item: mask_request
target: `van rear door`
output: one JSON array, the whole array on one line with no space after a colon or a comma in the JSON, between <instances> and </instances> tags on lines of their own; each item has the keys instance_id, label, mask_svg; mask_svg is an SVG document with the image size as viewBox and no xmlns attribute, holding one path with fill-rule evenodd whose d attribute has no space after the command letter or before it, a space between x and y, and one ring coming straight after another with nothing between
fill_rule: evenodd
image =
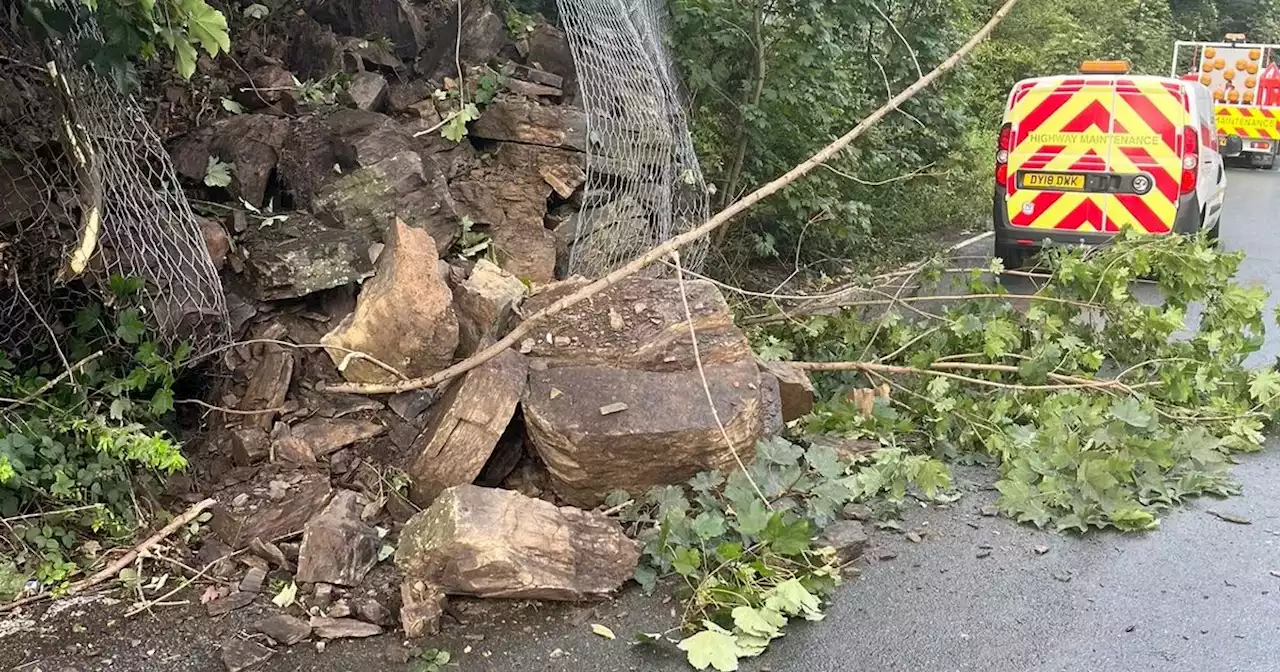
<instances>
[{"instance_id":1,"label":"van rear door","mask_svg":"<svg viewBox=\"0 0 1280 672\"><path fill-rule=\"evenodd\" d=\"M1188 105L1181 84L1170 80L1093 75L1033 80L1021 84L1012 97L1009 113L1012 135L1006 198L1009 220L1014 227L1088 233L1113 233L1131 227L1140 232L1167 233L1173 228L1178 206L1182 137Z\"/></svg>"}]
</instances>

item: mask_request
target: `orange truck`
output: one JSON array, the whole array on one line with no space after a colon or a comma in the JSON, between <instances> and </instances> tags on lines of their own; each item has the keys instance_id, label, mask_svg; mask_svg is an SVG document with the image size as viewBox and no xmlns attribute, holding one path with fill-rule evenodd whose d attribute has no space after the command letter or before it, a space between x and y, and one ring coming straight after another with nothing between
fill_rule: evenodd
<instances>
[{"instance_id":1,"label":"orange truck","mask_svg":"<svg viewBox=\"0 0 1280 672\"><path fill-rule=\"evenodd\" d=\"M1223 42L1179 41L1175 43L1172 76L1202 84L1209 89L1214 102L1219 151L1227 162L1257 168L1273 168L1280 152L1280 45L1247 42L1244 34L1227 34Z\"/></svg>"}]
</instances>

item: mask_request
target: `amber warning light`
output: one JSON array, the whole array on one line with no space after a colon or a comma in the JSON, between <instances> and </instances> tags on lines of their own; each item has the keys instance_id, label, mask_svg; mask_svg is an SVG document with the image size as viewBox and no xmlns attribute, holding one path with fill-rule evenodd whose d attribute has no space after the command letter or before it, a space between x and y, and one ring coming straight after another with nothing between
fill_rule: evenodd
<instances>
[{"instance_id":1,"label":"amber warning light","mask_svg":"<svg viewBox=\"0 0 1280 672\"><path fill-rule=\"evenodd\" d=\"M1082 63L1078 71L1083 74L1126 74L1130 72L1131 66L1127 60L1090 60Z\"/></svg>"}]
</instances>

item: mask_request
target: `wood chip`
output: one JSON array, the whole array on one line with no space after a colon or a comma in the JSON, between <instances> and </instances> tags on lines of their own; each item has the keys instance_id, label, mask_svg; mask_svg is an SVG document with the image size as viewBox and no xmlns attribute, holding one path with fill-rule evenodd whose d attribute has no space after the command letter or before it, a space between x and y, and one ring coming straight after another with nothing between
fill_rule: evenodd
<instances>
[{"instance_id":1,"label":"wood chip","mask_svg":"<svg viewBox=\"0 0 1280 672\"><path fill-rule=\"evenodd\" d=\"M619 402L614 403L603 406L599 408L600 415L605 416L618 413L629 409L626 403Z\"/></svg>"}]
</instances>

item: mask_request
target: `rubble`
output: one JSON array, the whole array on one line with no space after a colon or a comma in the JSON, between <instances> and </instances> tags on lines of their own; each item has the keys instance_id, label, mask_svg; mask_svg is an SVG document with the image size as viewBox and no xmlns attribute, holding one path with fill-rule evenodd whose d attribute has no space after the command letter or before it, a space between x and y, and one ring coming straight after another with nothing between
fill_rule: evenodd
<instances>
[{"instance_id":1,"label":"rubble","mask_svg":"<svg viewBox=\"0 0 1280 672\"><path fill-rule=\"evenodd\" d=\"M271 649L259 643L243 639L233 638L223 644L221 650L221 659L228 672L242 672L256 667L264 663L276 653Z\"/></svg>"},{"instance_id":2,"label":"rubble","mask_svg":"<svg viewBox=\"0 0 1280 672\"><path fill-rule=\"evenodd\" d=\"M277 614L258 622L255 626L256 631L266 635L281 645L290 646L310 637L312 629L310 624L297 618L284 614Z\"/></svg>"},{"instance_id":3,"label":"rubble","mask_svg":"<svg viewBox=\"0 0 1280 672\"><path fill-rule=\"evenodd\" d=\"M290 427L290 434L292 438L300 441L308 447L315 458L325 457L347 446L377 437L386 432L386 427L375 422L352 418L335 418L314 417Z\"/></svg>"},{"instance_id":4,"label":"rubble","mask_svg":"<svg viewBox=\"0 0 1280 672\"><path fill-rule=\"evenodd\" d=\"M638 560L638 548L613 521L603 515L525 497L516 492L463 485L446 489L428 509L415 515L402 530L395 560L407 580L437 586L447 594L518 599L580 600L607 596L632 577Z\"/></svg>"},{"instance_id":5,"label":"rubble","mask_svg":"<svg viewBox=\"0 0 1280 672\"><path fill-rule=\"evenodd\" d=\"M370 623L382 626L391 626L395 622L391 612L376 599L369 597L359 597L351 599L351 604L356 614L360 619Z\"/></svg>"},{"instance_id":6,"label":"rubble","mask_svg":"<svg viewBox=\"0 0 1280 672\"><path fill-rule=\"evenodd\" d=\"M402 606L400 613L401 626L407 638L419 638L439 633L440 621L447 603L447 597L439 587L422 581L407 580L402 584L401 591Z\"/></svg>"},{"instance_id":7,"label":"rubble","mask_svg":"<svg viewBox=\"0 0 1280 672\"><path fill-rule=\"evenodd\" d=\"M352 171L318 188L311 203L318 217L350 230L365 230L378 239L395 218L399 218L411 227L429 232L440 250L448 250L460 233L461 218L457 213L444 175L431 163L425 163L417 152L405 151Z\"/></svg>"},{"instance_id":8,"label":"rubble","mask_svg":"<svg viewBox=\"0 0 1280 672\"><path fill-rule=\"evenodd\" d=\"M459 321L459 341L458 356L465 357L476 352L481 341L488 337L498 338L504 335L512 310L525 294L527 289L519 279L487 260L481 259L476 263L469 277L453 290L453 305Z\"/></svg>"},{"instance_id":9,"label":"rubble","mask_svg":"<svg viewBox=\"0 0 1280 672\"><path fill-rule=\"evenodd\" d=\"M369 258L369 249L374 243L374 237L366 231L327 225L307 213L293 212L267 226L253 226L240 237L240 244L255 297L264 301L297 298L327 289L362 281L373 274L373 266Z\"/></svg>"},{"instance_id":10,"label":"rubble","mask_svg":"<svg viewBox=\"0 0 1280 672\"><path fill-rule=\"evenodd\" d=\"M436 405L427 422L428 429L415 441L411 453L413 457L406 470L412 482L410 498L420 506L426 507L447 487L472 483L482 470L511 419L526 385L527 375L525 362L519 354L508 351L456 380Z\"/></svg>"},{"instance_id":11,"label":"rubble","mask_svg":"<svg viewBox=\"0 0 1280 672\"><path fill-rule=\"evenodd\" d=\"M250 568L242 579L238 586L239 590L243 593L256 594L260 592L265 582L267 573L266 571L260 568Z\"/></svg>"},{"instance_id":12,"label":"rubble","mask_svg":"<svg viewBox=\"0 0 1280 672\"><path fill-rule=\"evenodd\" d=\"M303 469L287 470L263 468L248 483L232 486L218 496L219 503L212 508L211 531L222 541L234 549L245 548L254 538L269 541L297 532L327 503L331 490L328 475L323 472Z\"/></svg>"},{"instance_id":13,"label":"rubble","mask_svg":"<svg viewBox=\"0 0 1280 672\"><path fill-rule=\"evenodd\" d=\"M402 58L415 58L420 51L428 46L427 33L421 19L407 0L309 0L305 4L306 14L341 35L360 37L377 36L386 38L393 47L395 54Z\"/></svg>"},{"instance_id":14,"label":"rubble","mask_svg":"<svg viewBox=\"0 0 1280 672\"><path fill-rule=\"evenodd\" d=\"M268 431L272 426L274 413L264 411L281 408L292 380L294 364L293 354L281 345L263 342L251 346L256 353L257 365L250 377L246 390L239 405L240 410L253 412L241 420L244 427ZM271 324L255 338L269 340L280 340L287 332L280 324Z\"/></svg>"},{"instance_id":15,"label":"rubble","mask_svg":"<svg viewBox=\"0 0 1280 672\"><path fill-rule=\"evenodd\" d=\"M387 80L377 73L367 72L360 72L355 75L343 93L343 102L359 110L379 112L387 105L388 87Z\"/></svg>"},{"instance_id":16,"label":"rubble","mask_svg":"<svg viewBox=\"0 0 1280 672\"><path fill-rule=\"evenodd\" d=\"M323 639L356 638L362 638L374 636L381 634L383 630L380 626L349 618L332 618L314 617L309 621L314 634Z\"/></svg>"},{"instance_id":17,"label":"rubble","mask_svg":"<svg viewBox=\"0 0 1280 672\"><path fill-rule=\"evenodd\" d=\"M449 366L458 344L458 322L452 306L452 294L438 272L436 262L438 256L431 236L424 230L412 228L398 217L388 232L387 248L380 256L376 276L366 283L354 311L321 340L344 377L352 382L389 382L397 379L394 374L365 360L349 356L351 350L365 353L382 361L405 376L422 376Z\"/></svg>"},{"instance_id":18,"label":"rubble","mask_svg":"<svg viewBox=\"0 0 1280 672\"><path fill-rule=\"evenodd\" d=\"M760 368L763 373L777 380L781 405L782 422L789 422L811 413L814 406L814 389L807 373L785 362L768 362L760 361Z\"/></svg>"},{"instance_id":19,"label":"rubble","mask_svg":"<svg viewBox=\"0 0 1280 672\"><path fill-rule=\"evenodd\" d=\"M844 520L833 522L825 528L818 542L818 546L829 546L835 548L837 552L837 557L841 563L849 563L861 557L864 553L869 543L869 539L862 522L855 520Z\"/></svg>"},{"instance_id":20,"label":"rubble","mask_svg":"<svg viewBox=\"0 0 1280 672\"><path fill-rule=\"evenodd\" d=\"M338 490L324 510L305 524L295 580L306 583L324 583L348 586L358 585L370 569L376 564L380 545L380 537L375 529L362 521L360 517L362 506L357 493L346 490Z\"/></svg>"},{"instance_id":21,"label":"rubble","mask_svg":"<svg viewBox=\"0 0 1280 672\"><path fill-rule=\"evenodd\" d=\"M266 460L270 452L270 441L266 432L255 428L233 428L230 433L230 446L232 459L239 466L250 466Z\"/></svg>"},{"instance_id":22,"label":"rubble","mask_svg":"<svg viewBox=\"0 0 1280 672\"><path fill-rule=\"evenodd\" d=\"M470 126L470 135L484 139L582 151L586 151L587 145L586 131L587 127L585 114L577 109L558 106L541 105L536 102L514 97L504 97L495 100L485 109L485 113Z\"/></svg>"},{"instance_id":23,"label":"rubble","mask_svg":"<svg viewBox=\"0 0 1280 672\"><path fill-rule=\"evenodd\" d=\"M235 591L225 596L212 600L205 605L208 615L212 617L224 616L232 611L248 606L258 595L254 592Z\"/></svg>"}]
</instances>

